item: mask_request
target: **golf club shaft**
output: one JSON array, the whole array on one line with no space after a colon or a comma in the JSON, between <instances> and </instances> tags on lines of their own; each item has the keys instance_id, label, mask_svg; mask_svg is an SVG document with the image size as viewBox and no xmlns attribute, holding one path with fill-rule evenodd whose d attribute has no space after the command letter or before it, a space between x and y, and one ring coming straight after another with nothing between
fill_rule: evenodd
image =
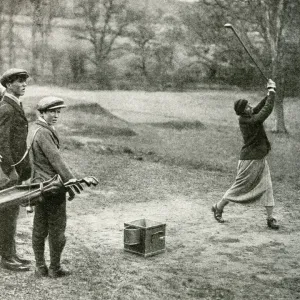
<instances>
[{"instance_id":1,"label":"golf club shaft","mask_svg":"<svg viewBox=\"0 0 300 300\"><path fill-rule=\"evenodd\" d=\"M268 78L264 73L256 62L247 48L241 39L232 25L228 25L224 27L231 28L234 33L245 50L248 54L251 59L258 69L262 75L266 80L267 82L268 80Z\"/></svg>"}]
</instances>

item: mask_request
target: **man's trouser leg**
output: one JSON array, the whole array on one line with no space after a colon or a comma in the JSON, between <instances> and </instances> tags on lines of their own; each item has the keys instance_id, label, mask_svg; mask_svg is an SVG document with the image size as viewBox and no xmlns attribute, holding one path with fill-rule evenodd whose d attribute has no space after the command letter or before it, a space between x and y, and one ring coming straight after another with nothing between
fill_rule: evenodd
<instances>
[{"instance_id":1,"label":"man's trouser leg","mask_svg":"<svg viewBox=\"0 0 300 300\"><path fill-rule=\"evenodd\" d=\"M48 221L46 204L44 203L39 203L35 208L35 212L33 226L32 240L32 244L36 262L36 266L39 267L44 266L46 265L45 260L44 254L45 246L45 240L48 234Z\"/></svg>"},{"instance_id":2,"label":"man's trouser leg","mask_svg":"<svg viewBox=\"0 0 300 300\"><path fill-rule=\"evenodd\" d=\"M17 220L19 213L19 206L10 206L12 207L5 208L0 210L0 255L5 258L9 258L15 255L16 254L15 233L16 235Z\"/></svg>"},{"instance_id":3,"label":"man's trouser leg","mask_svg":"<svg viewBox=\"0 0 300 300\"><path fill-rule=\"evenodd\" d=\"M49 236L50 262L50 269L56 270L60 268L61 255L63 250L66 243L65 231L66 227L66 201L65 194L56 197L56 201L60 198L59 204L52 205L50 209L50 206L48 212L49 232Z\"/></svg>"}]
</instances>

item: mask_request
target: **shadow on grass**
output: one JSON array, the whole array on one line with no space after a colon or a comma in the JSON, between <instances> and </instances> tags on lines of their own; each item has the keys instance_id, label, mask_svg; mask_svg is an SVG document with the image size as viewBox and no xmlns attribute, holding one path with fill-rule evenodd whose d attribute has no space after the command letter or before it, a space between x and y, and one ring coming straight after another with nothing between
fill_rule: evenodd
<instances>
[{"instance_id":1,"label":"shadow on grass","mask_svg":"<svg viewBox=\"0 0 300 300\"><path fill-rule=\"evenodd\" d=\"M181 130L185 130L194 129L201 130L205 129L205 125L199 121L166 121L168 122L156 123L146 123L149 125L156 127L164 128L169 129Z\"/></svg>"},{"instance_id":2,"label":"shadow on grass","mask_svg":"<svg viewBox=\"0 0 300 300\"><path fill-rule=\"evenodd\" d=\"M137 134L136 132L129 128L123 127L106 126L94 124L79 123L75 123L73 126L72 133L73 134L85 136L96 137L118 136L124 136L128 137L132 136L136 136Z\"/></svg>"},{"instance_id":3,"label":"shadow on grass","mask_svg":"<svg viewBox=\"0 0 300 300\"><path fill-rule=\"evenodd\" d=\"M193 159L185 159L174 157L162 157L160 161L160 162L164 163L168 165L178 166L185 167L188 169L196 169L194 170L202 169L200 170L219 172L225 173L229 172L222 165L215 162L204 161L200 161Z\"/></svg>"}]
</instances>

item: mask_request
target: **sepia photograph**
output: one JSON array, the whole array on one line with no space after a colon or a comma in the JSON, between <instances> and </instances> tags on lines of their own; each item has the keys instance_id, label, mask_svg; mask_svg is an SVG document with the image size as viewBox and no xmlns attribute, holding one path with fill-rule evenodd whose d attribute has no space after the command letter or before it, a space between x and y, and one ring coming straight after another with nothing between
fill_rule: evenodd
<instances>
[{"instance_id":1,"label":"sepia photograph","mask_svg":"<svg viewBox=\"0 0 300 300\"><path fill-rule=\"evenodd\" d=\"M300 0L0 0L0 299L7 300L290 300L300 299L300 195Z\"/></svg>"}]
</instances>

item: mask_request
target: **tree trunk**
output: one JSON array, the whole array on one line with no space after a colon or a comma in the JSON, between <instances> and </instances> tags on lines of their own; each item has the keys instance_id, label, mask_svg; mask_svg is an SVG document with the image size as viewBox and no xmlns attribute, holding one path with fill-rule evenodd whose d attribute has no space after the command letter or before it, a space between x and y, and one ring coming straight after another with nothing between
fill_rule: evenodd
<instances>
[{"instance_id":1,"label":"tree trunk","mask_svg":"<svg viewBox=\"0 0 300 300\"><path fill-rule=\"evenodd\" d=\"M43 23L42 28L40 34L41 34L41 38L40 53L41 58L40 61L40 73L42 83L44 81L44 77L46 54L46 48L45 41L46 37L44 29L44 25Z\"/></svg>"},{"instance_id":2,"label":"tree trunk","mask_svg":"<svg viewBox=\"0 0 300 300\"><path fill-rule=\"evenodd\" d=\"M51 5L51 1L47 0L43 0L42 2L42 6L41 15L42 13L41 20L42 18L41 33L41 72L42 80L44 80L45 75L46 61L47 63L49 44L49 38L52 28L52 24L51 24L53 16L52 13Z\"/></svg>"},{"instance_id":3,"label":"tree trunk","mask_svg":"<svg viewBox=\"0 0 300 300\"><path fill-rule=\"evenodd\" d=\"M15 56L14 37L14 6L15 2L13 1L10 7L9 18L8 38L8 42L9 58L9 67L11 68L14 66L15 62Z\"/></svg>"},{"instance_id":4,"label":"tree trunk","mask_svg":"<svg viewBox=\"0 0 300 300\"><path fill-rule=\"evenodd\" d=\"M38 74L38 68L37 64L38 58L37 41L36 43L37 37L37 27L34 20L33 19L32 28L32 56L31 73L31 78L32 76L35 80Z\"/></svg>"},{"instance_id":5,"label":"tree trunk","mask_svg":"<svg viewBox=\"0 0 300 300\"><path fill-rule=\"evenodd\" d=\"M42 24L41 19L41 0L31 0L33 6L32 23L32 59L31 72L31 76L36 80L37 77L39 73L38 63L39 59L39 41L38 36Z\"/></svg>"},{"instance_id":6,"label":"tree trunk","mask_svg":"<svg viewBox=\"0 0 300 300\"><path fill-rule=\"evenodd\" d=\"M273 131L277 133L287 133L287 130L285 125L284 110L284 105L283 105L285 94L284 90L285 88L285 75L283 69L284 48L283 47L282 40L279 40L276 54L274 56L272 67L272 75L274 80L275 80L277 88L276 92L275 105L274 110L275 108L275 122L274 126Z\"/></svg>"},{"instance_id":7,"label":"tree trunk","mask_svg":"<svg viewBox=\"0 0 300 300\"><path fill-rule=\"evenodd\" d=\"M3 25L5 21L4 20L4 15L3 10L4 12L4 6L2 1L0 1L0 71L2 75L3 69L4 60L3 57Z\"/></svg>"},{"instance_id":8,"label":"tree trunk","mask_svg":"<svg viewBox=\"0 0 300 300\"><path fill-rule=\"evenodd\" d=\"M274 110L275 116L275 122L274 126L273 131L277 133L287 133L287 130L285 124L284 111L284 107L283 102L284 98L280 92L278 91L276 96L275 105L275 112Z\"/></svg>"}]
</instances>

